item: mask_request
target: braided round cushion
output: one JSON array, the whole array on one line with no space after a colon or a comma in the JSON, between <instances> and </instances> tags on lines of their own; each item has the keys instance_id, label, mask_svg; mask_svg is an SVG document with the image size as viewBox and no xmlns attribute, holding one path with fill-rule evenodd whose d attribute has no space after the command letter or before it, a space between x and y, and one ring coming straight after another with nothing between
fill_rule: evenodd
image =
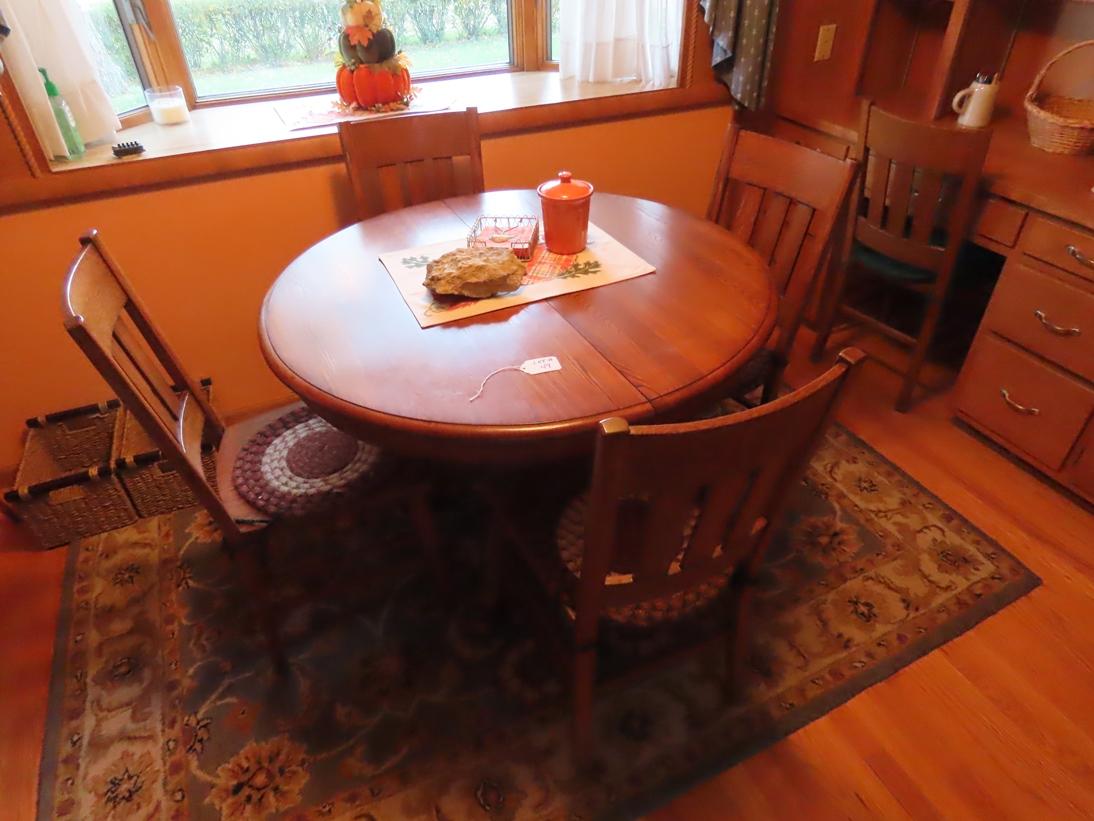
<instances>
[{"instance_id":1,"label":"braided round cushion","mask_svg":"<svg viewBox=\"0 0 1094 821\"><path fill-rule=\"evenodd\" d=\"M608 608L605 614L610 621L633 626L644 627L678 620L699 610L712 602L728 585L732 574L731 570L705 580L696 585L667 596L620 607ZM584 537L588 498L586 493L569 501L559 520L556 530L556 546L563 564L576 579L580 577L585 544ZM681 550L669 567L669 576L680 572L684 551L697 522L699 510L695 508L690 516L681 535ZM610 571L604 582L608 585L630 584L633 580L632 575ZM713 555L718 556L722 550L719 546Z\"/></svg>"},{"instance_id":2,"label":"braided round cushion","mask_svg":"<svg viewBox=\"0 0 1094 821\"><path fill-rule=\"evenodd\" d=\"M297 408L266 425L243 446L233 466L232 481L242 497L257 509L274 515L301 515L318 510L367 480L375 468L380 454L380 448L360 441L334 428L307 408Z\"/></svg>"}]
</instances>

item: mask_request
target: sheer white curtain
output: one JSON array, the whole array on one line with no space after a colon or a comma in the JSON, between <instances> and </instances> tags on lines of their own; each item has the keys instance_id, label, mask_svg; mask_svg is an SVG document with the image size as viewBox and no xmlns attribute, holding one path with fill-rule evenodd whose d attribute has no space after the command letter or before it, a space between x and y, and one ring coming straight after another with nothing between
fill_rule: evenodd
<instances>
[{"instance_id":1,"label":"sheer white curtain","mask_svg":"<svg viewBox=\"0 0 1094 821\"><path fill-rule=\"evenodd\" d=\"M560 69L563 79L575 78L583 82L604 82L636 80L655 86L668 86L675 82L678 71L684 0L560 0Z\"/></svg>"},{"instance_id":2,"label":"sheer white curtain","mask_svg":"<svg viewBox=\"0 0 1094 821\"><path fill-rule=\"evenodd\" d=\"M0 0L0 10L12 32L0 47L0 53L47 154L57 157L67 157L68 153L52 112L38 68L45 68L72 110L79 132L86 143L112 139L120 126L109 99L98 79L87 38L90 22L76 0Z\"/></svg>"}]
</instances>

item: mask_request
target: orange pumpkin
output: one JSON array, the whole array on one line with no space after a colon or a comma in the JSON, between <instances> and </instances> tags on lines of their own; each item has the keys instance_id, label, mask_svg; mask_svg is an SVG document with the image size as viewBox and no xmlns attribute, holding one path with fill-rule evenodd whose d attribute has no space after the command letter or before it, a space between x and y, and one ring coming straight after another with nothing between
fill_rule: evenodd
<instances>
[{"instance_id":1,"label":"orange pumpkin","mask_svg":"<svg viewBox=\"0 0 1094 821\"><path fill-rule=\"evenodd\" d=\"M411 86L409 71L404 67L395 78L395 93L398 98L405 98L410 94Z\"/></svg>"},{"instance_id":2,"label":"orange pumpkin","mask_svg":"<svg viewBox=\"0 0 1094 821\"><path fill-rule=\"evenodd\" d=\"M373 73L373 88L377 103L388 103L396 100L395 85L395 74L385 70L381 70Z\"/></svg>"},{"instance_id":3,"label":"orange pumpkin","mask_svg":"<svg viewBox=\"0 0 1094 821\"><path fill-rule=\"evenodd\" d=\"M382 68L375 70L363 65L351 70L345 66L339 68L336 77L336 83L341 99L347 104L355 103L363 108L391 103L406 97L410 91L410 74L405 68L396 73Z\"/></svg>"},{"instance_id":4,"label":"orange pumpkin","mask_svg":"<svg viewBox=\"0 0 1094 821\"><path fill-rule=\"evenodd\" d=\"M377 101L372 80L372 72L368 69L364 67L359 67L353 71L353 80L358 103L362 108L367 108L377 103Z\"/></svg>"},{"instance_id":5,"label":"orange pumpkin","mask_svg":"<svg viewBox=\"0 0 1094 821\"><path fill-rule=\"evenodd\" d=\"M357 98L354 86L353 76L353 72L345 66L340 66L336 75L336 85L342 102L348 105L355 103Z\"/></svg>"}]
</instances>

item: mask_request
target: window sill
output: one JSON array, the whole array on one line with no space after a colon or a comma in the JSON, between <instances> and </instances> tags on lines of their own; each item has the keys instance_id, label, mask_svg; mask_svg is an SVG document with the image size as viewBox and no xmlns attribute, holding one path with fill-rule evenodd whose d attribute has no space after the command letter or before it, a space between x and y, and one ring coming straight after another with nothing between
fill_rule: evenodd
<instances>
[{"instance_id":1,"label":"window sill","mask_svg":"<svg viewBox=\"0 0 1094 821\"><path fill-rule=\"evenodd\" d=\"M114 159L109 146L95 146L77 161L52 164L50 171L0 191L0 211L39 207L53 202L113 195L121 190L148 188L251 173L267 169L332 161L342 157L335 125L291 131L279 115L276 108L330 99L330 93L292 100L276 100L204 107L191 111L192 122L174 127L143 123L119 132L118 141L138 140L147 148L145 154L122 160ZM589 84L561 80L556 71L504 73L422 82L422 99L455 108L478 106L481 117L480 126L484 137L562 127L728 103L729 95L720 84L708 82L686 88L651 89L637 83Z\"/></svg>"},{"instance_id":2,"label":"window sill","mask_svg":"<svg viewBox=\"0 0 1094 821\"><path fill-rule=\"evenodd\" d=\"M278 112L303 111L310 107L322 106L336 97L331 91L316 95L199 107L192 111L190 123L172 126L161 126L149 121L126 129L118 133L118 141L136 140L144 145L146 152L126 162L131 163L151 159L291 140L299 140L337 133L335 125L291 130ZM447 106L453 110L477 105L481 114L504 112L535 106L626 95L661 89L647 88L638 82L594 84L561 81L557 72L505 72L493 74L417 83L421 90L419 100L426 105ZM56 173L117 163L109 145L94 146L77 161L59 161L51 163L51 170ZM484 122L483 133L489 133Z\"/></svg>"}]
</instances>

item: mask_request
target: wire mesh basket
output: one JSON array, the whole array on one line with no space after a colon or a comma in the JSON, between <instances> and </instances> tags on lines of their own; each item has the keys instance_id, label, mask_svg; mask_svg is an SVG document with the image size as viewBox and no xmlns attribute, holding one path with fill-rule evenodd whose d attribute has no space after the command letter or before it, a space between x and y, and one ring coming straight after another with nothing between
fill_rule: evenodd
<instances>
[{"instance_id":1,"label":"wire mesh basket","mask_svg":"<svg viewBox=\"0 0 1094 821\"><path fill-rule=\"evenodd\" d=\"M539 242L539 219L532 216L507 217L503 216L481 216L475 222L468 237L467 244L469 248L510 248L519 259L530 260Z\"/></svg>"}]
</instances>

